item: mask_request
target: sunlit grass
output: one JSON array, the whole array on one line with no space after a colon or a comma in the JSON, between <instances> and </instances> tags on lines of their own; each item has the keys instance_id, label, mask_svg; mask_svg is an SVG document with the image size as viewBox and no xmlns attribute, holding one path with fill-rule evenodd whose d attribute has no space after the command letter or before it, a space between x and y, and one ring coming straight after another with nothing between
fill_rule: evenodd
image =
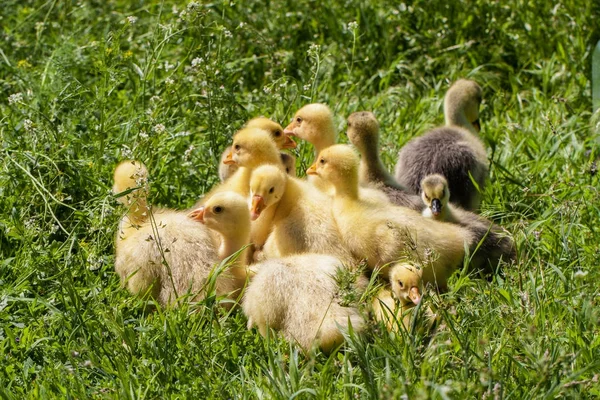
<instances>
[{"instance_id":1,"label":"sunlit grass","mask_svg":"<svg viewBox=\"0 0 600 400\"><path fill-rule=\"evenodd\" d=\"M212 2L51 2L6 0L0 8L2 39L0 47L0 306L0 396L8 398L292 398L400 398L564 398L600 396L599 272L600 200L596 160L599 155L597 117L591 115L591 55L599 36L600 4L576 0L548 3L519 1L429 2L332 1L326 5L305 0L293 2ZM459 274L451 279L449 294L428 296L427 303L442 316L433 333L420 326L393 335L373 323L364 335L351 335L338 353L308 355L279 337L262 338L256 331L248 331L242 312L222 313L210 298L201 304L166 310L150 306L121 289L113 264L113 242L120 211L110 191L113 167L129 156L143 161L150 168L152 203L173 207L188 207L217 181L217 160L233 134L250 116L265 115L285 124L300 106L313 101L327 102L336 113L336 127L343 133L347 115L358 110L373 110L381 123L383 161L392 170L399 148L413 137L443 122L442 97L449 84L462 76L477 80L484 89L482 136L489 150L491 181L484 194L482 212L507 228L517 240L519 263L490 282ZM307 146L299 149L298 171L303 174L314 156Z\"/></svg>"}]
</instances>

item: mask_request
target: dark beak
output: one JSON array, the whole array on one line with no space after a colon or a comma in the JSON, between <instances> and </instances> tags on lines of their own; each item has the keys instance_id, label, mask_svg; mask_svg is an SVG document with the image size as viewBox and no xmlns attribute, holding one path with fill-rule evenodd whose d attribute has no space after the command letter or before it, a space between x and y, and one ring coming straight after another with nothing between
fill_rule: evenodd
<instances>
[{"instance_id":1,"label":"dark beak","mask_svg":"<svg viewBox=\"0 0 600 400\"><path fill-rule=\"evenodd\" d=\"M478 131L476 132L480 132L481 131L481 127L479 119L478 119L474 121L473 120L472 124L475 128Z\"/></svg>"},{"instance_id":2,"label":"dark beak","mask_svg":"<svg viewBox=\"0 0 600 400\"><path fill-rule=\"evenodd\" d=\"M440 200L435 198L435 199L432 200L431 205L431 209L434 216L438 216L441 213L442 209L442 205Z\"/></svg>"}]
</instances>

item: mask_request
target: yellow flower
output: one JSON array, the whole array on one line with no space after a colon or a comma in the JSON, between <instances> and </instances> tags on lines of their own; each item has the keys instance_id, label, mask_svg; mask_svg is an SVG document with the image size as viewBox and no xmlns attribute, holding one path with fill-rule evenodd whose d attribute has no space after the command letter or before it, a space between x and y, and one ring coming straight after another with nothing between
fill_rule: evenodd
<instances>
[{"instance_id":1,"label":"yellow flower","mask_svg":"<svg viewBox=\"0 0 600 400\"><path fill-rule=\"evenodd\" d=\"M23 59L18 61L17 66L18 68L22 68L23 69L32 67L32 66L27 60Z\"/></svg>"}]
</instances>

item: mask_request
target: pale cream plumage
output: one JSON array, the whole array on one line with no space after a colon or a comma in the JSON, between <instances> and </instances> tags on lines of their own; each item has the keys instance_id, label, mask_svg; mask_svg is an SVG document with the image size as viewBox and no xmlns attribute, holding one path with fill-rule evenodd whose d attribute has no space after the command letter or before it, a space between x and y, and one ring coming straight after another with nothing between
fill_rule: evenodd
<instances>
[{"instance_id":1,"label":"pale cream plumage","mask_svg":"<svg viewBox=\"0 0 600 400\"><path fill-rule=\"evenodd\" d=\"M341 236L334 221L330 204L330 200L327 196L304 181L289 177L276 167L266 165L253 170L250 186L252 205L252 217L256 218L264 211L273 207L274 211L271 223L272 230L265 244L263 253L264 257L278 257L308 252L334 255L346 261L351 261L351 253L343 246Z\"/></svg>"},{"instance_id":2,"label":"pale cream plumage","mask_svg":"<svg viewBox=\"0 0 600 400\"><path fill-rule=\"evenodd\" d=\"M364 259L371 268L382 267L390 263L406 260L417 262L424 269L423 278L425 282L431 282L444 289L447 279L463 261L465 253L465 244L469 244L472 238L468 231L458 226L440 223L423 217L417 212L406 208L396 207L383 203L377 205L363 201L358 193L358 157L350 147L345 145L336 145L328 148L321 152L316 162L306 173L317 174L335 187L335 196L333 200L334 215L345 244L358 258Z\"/></svg>"},{"instance_id":3,"label":"pale cream plumage","mask_svg":"<svg viewBox=\"0 0 600 400\"><path fill-rule=\"evenodd\" d=\"M176 304L180 297L189 292L192 300L197 301L203 297L204 284L215 263L243 247L248 241L250 226L249 214L245 200L239 195L229 192L223 192L214 196L205 204L208 210L219 206L222 210L219 216L207 217L206 226L188 217L187 212L164 209L147 209L144 219L138 219L135 214L137 209L133 208L122 218L116 238L116 248L115 269L124 284L135 295L150 295L163 305ZM243 265L236 264L228 271L217 278L217 294L221 295L236 294L245 282L245 269ZM115 184L113 190L119 193L139 186L135 178L131 178L131 166L140 171L147 171L141 163L127 161L119 165L115 172ZM143 197L145 205L145 195L137 189L130 193L138 204Z\"/></svg>"},{"instance_id":4,"label":"pale cream plumage","mask_svg":"<svg viewBox=\"0 0 600 400\"><path fill-rule=\"evenodd\" d=\"M242 307L248 319L248 328L257 327L262 335L266 336L269 328L279 331L288 340L297 342L304 351L308 352L316 345L326 352L330 352L342 343L344 339L343 332L348 330L350 323L354 332L360 332L364 327L364 319L356 308L343 306L338 295L340 289L335 279L338 269L345 268L341 261L332 256L311 254L305 254L269 260L254 265L258 272L245 291ZM367 283L365 278L359 276L355 284L357 290L363 290Z\"/></svg>"}]
</instances>

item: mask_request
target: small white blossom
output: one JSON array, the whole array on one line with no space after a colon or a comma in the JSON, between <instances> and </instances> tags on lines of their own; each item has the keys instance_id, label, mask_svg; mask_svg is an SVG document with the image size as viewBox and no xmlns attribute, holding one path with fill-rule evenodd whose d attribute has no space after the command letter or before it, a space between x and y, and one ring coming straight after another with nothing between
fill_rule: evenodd
<instances>
[{"instance_id":1,"label":"small white blossom","mask_svg":"<svg viewBox=\"0 0 600 400\"><path fill-rule=\"evenodd\" d=\"M187 5L187 8L190 10L192 10L198 7L200 5L195 1L193 1L191 2Z\"/></svg>"},{"instance_id":2,"label":"small white blossom","mask_svg":"<svg viewBox=\"0 0 600 400\"><path fill-rule=\"evenodd\" d=\"M153 129L154 132L159 133L159 134L164 132L166 128L165 127L163 124L158 124L154 126Z\"/></svg>"},{"instance_id":3,"label":"small white blossom","mask_svg":"<svg viewBox=\"0 0 600 400\"><path fill-rule=\"evenodd\" d=\"M265 86L263 89L263 92L266 94L270 94L271 92L271 88Z\"/></svg>"},{"instance_id":4,"label":"small white blossom","mask_svg":"<svg viewBox=\"0 0 600 400\"><path fill-rule=\"evenodd\" d=\"M23 101L23 94L19 92L14 94L13 94L8 97L8 103L10 104L19 103Z\"/></svg>"},{"instance_id":5,"label":"small white blossom","mask_svg":"<svg viewBox=\"0 0 600 400\"><path fill-rule=\"evenodd\" d=\"M168 86L170 86L174 84L174 80L170 78L168 78L165 80L165 84Z\"/></svg>"},{"instance_id":6,"label":"small white blossom","mask_svg":"<svg viewBox=\"0 0 600 400\"><path fill-rule=\"evenodd\" d=\"M238 24L238 29L242 29L246 24L245 22L240 22L239 26Z\"/></svg>"},{"instance_id":7,"label":"small white blossom","mask_svg":"<svg viewBox=\"0 0 600 400\"><path fill-rule=\"evenodd\" d=\"M229 38L233 36L231 32L232 31L230 31L226 29L223 32L224 36Z\"/></svg>"},{"instance_id":8,"label":"small white blossom","mask_svg":"<svg viewBox=\"0 0 600 400\"><path fill-rule=\"evenodd\" d=\"M578 270L574 273L574 277L578 279L582 279L586 276L588 275L588 271Z\"/></svg>"},{"instance_id":9,"label":"small white blossom","mask_svg":"<svg viewBox=\"0 0 600 400\"><path fill-rule=\"evenodd\" d=\"M24 122L24 128L27 132L31 132L33 129L33 122L29 119L25 119Z\"/></svg>"},{"instance_id":10,"label":"small white blossom","mask_svg":"<svg viewBox=\"0 0 600 400\"><path fill-rule=\"evenodd\" d=\"M186 160L190 158L192 152L195 150L195 147L192 143L186 150L184 153L184 159L186 159Z\"/></svg>"},{"instance_id":11,"label":"small white blossom","mask_svg":"<svg viewBox=\"0 0 600 400\"><path fill-rule=\"evenodd\" d=\"M145 139L146 139L150 136L145 132L147 131L140 131L139 134L140 138Z\"/></svg>"},{"instance_id":12,"label":"small white blossom","mask_svg":"<svg viewBox=\"0 0 600 400\"><path fill-rule=\"evenodd\" d=\"M133 158L133 154L130 148L126 145L122 145L121 152L123 158L125 158L129 159Z\"/></svg>"},{"instance_id":13,"label":"small white blossom","mask_svg":"<svg viewBox=\"0 0 600 400\"><path fill-rule=\"evenodd\" d=\"M311 85L309 84L307 84L303 86L303 90L305 91L309 91L311 89Z\"/></svg>"},{"instance_id":14,"label":"small white blossom","mask_svg":"<svg viewBox=\"0 0 600 400\"><path fill-rule=\"evenodd\" d=\"M311 53L315 53L319 51L321 46L314 43L310 45L308 52Z\"/></svg>"},{"instance_id":15,"label":"small white blossom","mask_svg":"<svg viewBox=\"0 0 600 400\"><path fill-rule=\"evenodd\" d=\"M224 85L221 85L219 88L220 90L225 91L225 89Z\"/></svg>"},{"instance_id":16,"label":"small white blossom","mask_svg":"<svg viewBox=\"0 0 600 400\"><path fill-rule=\"evenodd\" d=\"M204 61L205 60L201 57L197 57L193 59L191 63L192 67L195 67L203 63Z\"/></svg>"},{"instance_id":17,"label":"small white blossom","mask_svg":"<svg viewBox=\"0 0 600 400\"><path fill-rule=\"evenodd\" d=\"M351 30L355 30L358 29L358 23L355 21L353 21L348 24L348 28Z\"/></svg>"},{"instance_id":18,"label":"small white blossom","mask_svg":"<svg viewBox=\"0 0 600 400\"><path fill-rule=\"evenodd\" d=\"M132 25L136 23L138 19L137 17L133 16L128 16L127 19L128 23L132 24Z\"/></svg>"}]
</instances>

